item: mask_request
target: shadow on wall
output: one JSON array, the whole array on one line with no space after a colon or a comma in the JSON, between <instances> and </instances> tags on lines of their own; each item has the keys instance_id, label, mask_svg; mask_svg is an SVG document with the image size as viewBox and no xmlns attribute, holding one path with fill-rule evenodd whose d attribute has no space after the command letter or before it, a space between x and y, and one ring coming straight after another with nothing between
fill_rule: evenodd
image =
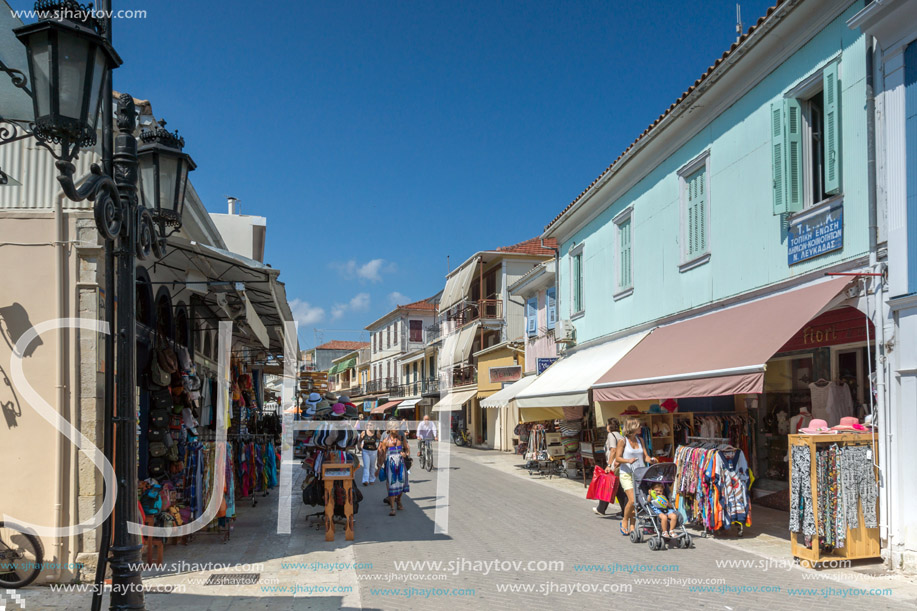
<instances>
[{"instance_id":1,"label":"shadow on wall","mask_svg":"<svg viewBox=\"0 0 917 611\"><path fill-rule=\"evenodd\" d=\"M32 328L32 324L24 307L18 303L13 303L8 306L0 307L0 333L10 350L10 354L12 354L16 343L25 332ZM7 372L2 363L0 363L0 380L7 389L0 393L0 410L9 429L17 426L17 420L22 414L21 405ZM23 356L30 357L38 346L42 345L41 337L37 337L31 342Z\"/></svg>"}]
</instances>

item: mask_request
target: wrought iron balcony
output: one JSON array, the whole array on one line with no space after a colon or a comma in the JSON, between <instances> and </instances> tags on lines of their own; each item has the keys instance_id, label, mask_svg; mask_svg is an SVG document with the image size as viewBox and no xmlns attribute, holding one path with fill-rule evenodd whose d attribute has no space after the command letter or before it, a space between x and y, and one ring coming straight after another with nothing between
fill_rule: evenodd
<instances>
[{"instance_id":1,"label":"wrought iron balcony","mask_svg":"<svg viewBox=\"0 0 917 611\"><path fill-rule=\"evenodd\" d=\"M503 320L503 302L499 299L483 299L485 300L467 301L451 309L444 315L443 320L451 322L457 327L461 327L470 323L481 320Z\"/></svg>"}]
</instances>

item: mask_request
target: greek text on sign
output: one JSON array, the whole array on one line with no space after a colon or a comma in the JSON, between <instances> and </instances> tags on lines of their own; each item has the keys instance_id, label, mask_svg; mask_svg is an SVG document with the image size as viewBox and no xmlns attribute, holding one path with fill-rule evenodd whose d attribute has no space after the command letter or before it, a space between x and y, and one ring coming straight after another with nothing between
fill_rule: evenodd
<instances>
[{"instance_id":1,"label":"greek text on sign","mask_svg":"<svg viewBox=\"0 0 917 611\"><path fill-rule=\"evenodd\" d=\"M843 209L842 202L836 202L829 207L822 209L811 215L805 215L791 221L788 239L788 264L793 265L842 248L843 244Z\"/></svg>"},{"instance_id":2,"label":"greek text on sign","mask_svg":"<svg viewBox=\"0 0 917 611\"><path fill-rule=\"evenodd\" d=\"M489 369L490 379L490 383L515 382L522 378L522 366L506 366L504 367L492 367Z\"/></svg>"}]
</instances>

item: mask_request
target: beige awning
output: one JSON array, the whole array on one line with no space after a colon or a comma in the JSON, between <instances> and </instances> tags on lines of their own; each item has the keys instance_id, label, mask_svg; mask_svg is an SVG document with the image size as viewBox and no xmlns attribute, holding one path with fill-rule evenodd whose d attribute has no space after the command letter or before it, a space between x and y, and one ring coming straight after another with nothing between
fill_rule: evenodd
<instances>
[{"instance_id":1,"label":"beige awning","mask_svg":"<svg viewBox=\"0 0 917 611\"><path fill-rule=\"evenodd\" d=\"M480 327L480 323L476 323L462 329L458 335L458 339L455 345L453 356L453 363L454 365L466 362L470 356L475 336Z\"/></svg>"},{"instance_id":2,"label":"beige awning","mask_svg":"<svg viewBox=\"0 0 917 611\"><path fill-rule=\"evenodd\" d=\"M480 258L476 256L463 267L459 269L448 278L439 305L439 311L442 312L460 302L467 294L469 289Z\"/></svg>"},{"instance_id":3,"label":"beige awning","mask_svg":"<svg viewBox=\"0 0 917 611\"><path fill-rule=\"evenodd\" d=\"M534 382L538 378L535 375L525 376L525 377L510 385L481 401L481 406L485 408L499 408L508 407L518 394Z\"/></svg>"},{"instance_id":4,"label":"beige awning","mask_svg":"<svg viewBox=\"0 0 917 611\"><path fill-rule=\"evenodd\" d=\"M550 408L528 408L519 410L520 419L524 422L535 422L553 420L563 420L564 416L563 409L558 407L552 407Z\"/></svg>"},{"instance_id":5,"label":"beige awning","mask_svg":"<svg viewBox=\"0 0 917 611\"><path fill-rule=\"evenodd\" d=\"M469 390L450 392L442 399L432 407L432 412L451 411L456 411L461 409L463 405L475 395L477 391L476 389L469 389Z\"/></svg>"}]
</instances>

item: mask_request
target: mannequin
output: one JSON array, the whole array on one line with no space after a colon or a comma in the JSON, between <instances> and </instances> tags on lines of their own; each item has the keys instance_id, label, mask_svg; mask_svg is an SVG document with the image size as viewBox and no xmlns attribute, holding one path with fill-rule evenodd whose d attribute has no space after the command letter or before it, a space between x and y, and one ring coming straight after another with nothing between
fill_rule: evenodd
<instances>
[{"instance_id":1,"label":"mannequin","mask_svg":"<svg viewBox=\"0 0 917 611\"><path fill-rule=\"evenodd\" d=\"M802 406L798 415L794 416L790 419L790 423L789 430L790 434L798 434L799 429L807 427L812 417L808 407Z\"/></svg>"}]
</instances>

